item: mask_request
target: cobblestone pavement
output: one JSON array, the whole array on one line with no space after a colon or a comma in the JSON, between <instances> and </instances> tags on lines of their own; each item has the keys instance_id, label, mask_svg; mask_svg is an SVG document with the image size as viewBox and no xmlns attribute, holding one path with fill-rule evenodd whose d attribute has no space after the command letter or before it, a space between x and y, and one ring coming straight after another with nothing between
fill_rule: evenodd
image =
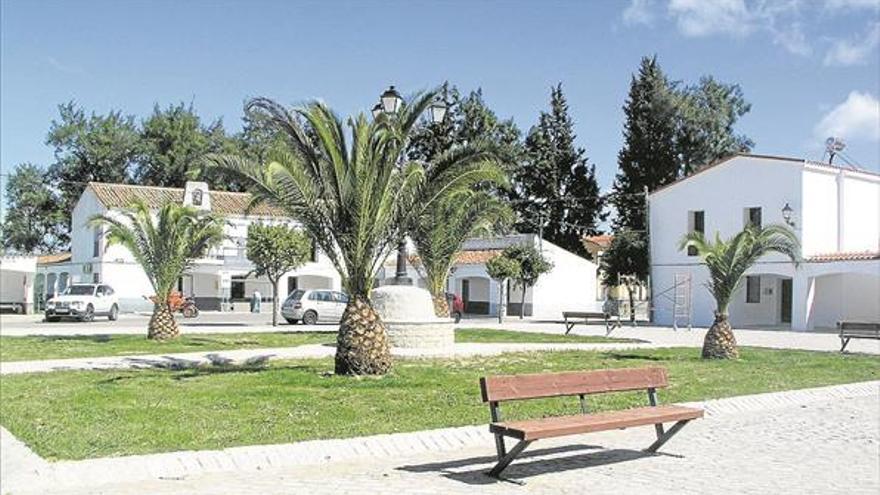
<instances>
[{"instance_id":1,"label":"cobblestone pavement","mask_svg":"<svg viewBox=\"0 0 880 495\"><path fill-rule=\"evenodd\" d=\"M731 408L690 424L664 447L660 455L647 455L640 451L652 441L653 429L647 427L536 442L505 474L514 481L496 481L482 474L493 462L491 443L448 451L391 457L378 455L348 461L256 471L232 471L71 490L20 491L15 493L111 494L333 494L348 493L405 494L548 493L559 494L648 493L652 494L725 493L807 493L876 494L880 489L880 421L878 417L880 395L873 393L862 396L787 403L774 407L746 407L756 399L729 403L745 405L739 412Z\"/></svg>"}]
</instances>

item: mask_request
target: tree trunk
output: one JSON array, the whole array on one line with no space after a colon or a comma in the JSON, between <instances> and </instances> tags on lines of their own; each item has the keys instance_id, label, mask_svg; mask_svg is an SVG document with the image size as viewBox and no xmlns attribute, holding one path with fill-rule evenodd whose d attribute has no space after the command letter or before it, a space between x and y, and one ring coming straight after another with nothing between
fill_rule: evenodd
<instances>
[{"instance_id":1,"label":"tree trunk","mask_svg":"<svg viewBox=\"0 0 880 495\"><path fill-rule=\"evenodd\" d=\"M635 317L634 296L634 292L633 288L629 285L627 285L628 296L629 300L630 312L630 320L631 324L635 325Z\"/></svg>"},{"instance_id":2,"label":"tree trunk","mask_svg":"<svg viewBox=\"0 0 880 495\"><path fill-rule=\"evenodd\" d=\"M708 359L735 359L739 357L736 341L726 313L716 313L714 323L707 332L702 350L702 357Z\"/></svg>"},{"instance_id":3,"label":"tree trunk","mask_svg":"<svg viewBox=\"0 0 880 495\"><path fill-rule=\"evenodd\" d=\"M432 295L433 305L436 316L440 318L450 318L450 310L448 302L445 293L440 293L440 295Z\"/></svg>"},{"instance_id":4,"label":"tree trunk","mask_svg":"<svg viewBox=\"0 0 880 495\"><path fill-rule=\"evenodd\" d=\"M335 370L336 374L353 375L382 375L391 370L392 362L385 326L378 314L365 296L352 295L344 311L338 332L335 362Z\"/></svg>"},{"instance_id":5,"label":"tree trunk","mask_svg":"<svg viewBox=\"0 0 880 495\"><path fill-rule=\"evenodd\" d=\"M505 293L505 289L506 281L503 280L499 282L499 303L497 312L498 316L498 322L503 323L506 312Z\"/></svg>"},{"instance_id":6,"label":"tree trunk","mask_svg":"<svg viewBox=\"0 0 880 495\"><path fill-rule=\"evenodd\" d=\"M277 289L277 285L278 279L272 281L272 326L274 327L278 325L278 306Z\"/></svg>"},{"instance_id":7,"label":"tree trunk","mask_svg":"<svg viewBox=\"0 0 880 495\"><path fill-rule=\"evenodd\" d=\"M521 304L519 317L521 320L524 319L524 310L526 295L526 286L524 285L522 286L521 297Z\"/></svg>"},{"instance_id":8,"label":"tree trunk","mask_svg":"<svg viewBox=\"0 0 880 495\"><path fill-rule=\"evenodd\" d=\"M167 303L156 303L150 320L148 326L148 339L161 340L167 340L175 338L179 336L179 328L171 310Z\"/></svg>"}]
</instances>

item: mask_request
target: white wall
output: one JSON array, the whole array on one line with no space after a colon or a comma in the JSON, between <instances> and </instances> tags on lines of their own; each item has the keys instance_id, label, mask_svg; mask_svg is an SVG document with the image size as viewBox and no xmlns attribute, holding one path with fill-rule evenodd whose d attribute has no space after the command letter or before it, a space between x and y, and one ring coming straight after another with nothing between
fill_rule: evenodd
<instances>
[{"instance_id":1,"label":"white wall","mask_svg":"<svg viewBox=\"0 0 880 495\"><path fill-rule=\"evenodd\" d=\"M805 170L803 176L803 200L791 205L795 212L801 212L796 217L796 222L801 232L802 254L806 257L817 254L838 252L838 184L837 175L830 169L818 169L816 170Z\"/></svg>"},{"instance_id":2,"label":"white wall","mask_svg":"<svg viewBox=\"0 0 880 495\"><path fill-rule=\"evenodd\" d=\"M843 187L844 195L842 220L843 226L843 236L841 250L845 252L880 251L880 177L849 172L843 176Z\"/></svg>"},{"instance_id":3,"label":"white wall","mask_svg":"<svg viewBox=\"0 0 880 495\"><path fill-rule=\"evenodd\" d=\"M545 240L543 244L543 253L546 258L553 263L553 269L539 278L537 283L533 289L533 317L547 319L562 319L562 311L597 311L601 309L601 302L597 301L595 297L597 284L597 267L595 263L568 251Z\"/></svg>"},{"instance_id":4,"label":"white wall","mask_svg":"<svg viewBox=\"0 0 880 495\"><path fill-rule=\"evenodd\" d=\"M813 307L813 326L817 328L834 328L837 322L842 320L876 322L880 322L880 273L875 275L854 273L845 273L817 277Z\"/></svg>"}]
</instances>

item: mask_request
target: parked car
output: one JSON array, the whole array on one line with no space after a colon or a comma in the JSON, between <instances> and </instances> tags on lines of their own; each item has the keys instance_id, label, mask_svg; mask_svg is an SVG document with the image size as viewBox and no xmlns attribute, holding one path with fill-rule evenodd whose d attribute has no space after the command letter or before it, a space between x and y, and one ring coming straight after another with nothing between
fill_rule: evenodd
<instances>
[{"instance_id":1,"label":"parked car","mask_svg":"<svg viewBox=\"0 0 880 495\"><path fill-rule=\"evenodd\" d=\"M464 304L462 299L456 294L450 293L446 293L447 301L449 305L450 311L450 316L454 319L455 323L461 322L460 321L464 312Z\"/></svg>"},{"instance_id":2,"label":"parked car","mask_svg":"<svg viewBox=\"0 0 880 495\"><path fill-rule=\"evenodd\" d=\"M302 321L303 324L312 325L320 322L339 323L349 299L347 295L341 292L321 289L297 289L290 293L283 303L281 310L282 317L292 324Z\"/></svg>"},{"instance_id":3,"label":"parked car","mask_svg":"<svg viewBox=\"0 0 880 495\"><path fill-rule=\"evenodd\" d=\"M110 286L101 284L72 284L60 295L47 300L45 315L46 321L58 321L62 318L73 318L82 321L91 321L98 315L107 316L110 321L117 320L119 311L118 302L118 297Z\"/></svg>"}]
</instances>

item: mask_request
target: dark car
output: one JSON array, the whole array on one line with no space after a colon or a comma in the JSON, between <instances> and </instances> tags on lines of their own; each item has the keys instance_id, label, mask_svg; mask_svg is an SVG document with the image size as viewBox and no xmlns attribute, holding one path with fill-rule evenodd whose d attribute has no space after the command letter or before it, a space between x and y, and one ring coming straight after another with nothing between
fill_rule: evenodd
<instances>
[{"instance_id":1,"label":"dark car","mask_svg":"<svg viewBox=\"0 0 880 495\"><path fill-rule=\"evenodd\" d=\"M456 324L461 320L464 309L464 304L462 299L456 294L450 293L446 293L447 301L450 311L450 315L454 320Z\"/></svg>"}]
</instances>

